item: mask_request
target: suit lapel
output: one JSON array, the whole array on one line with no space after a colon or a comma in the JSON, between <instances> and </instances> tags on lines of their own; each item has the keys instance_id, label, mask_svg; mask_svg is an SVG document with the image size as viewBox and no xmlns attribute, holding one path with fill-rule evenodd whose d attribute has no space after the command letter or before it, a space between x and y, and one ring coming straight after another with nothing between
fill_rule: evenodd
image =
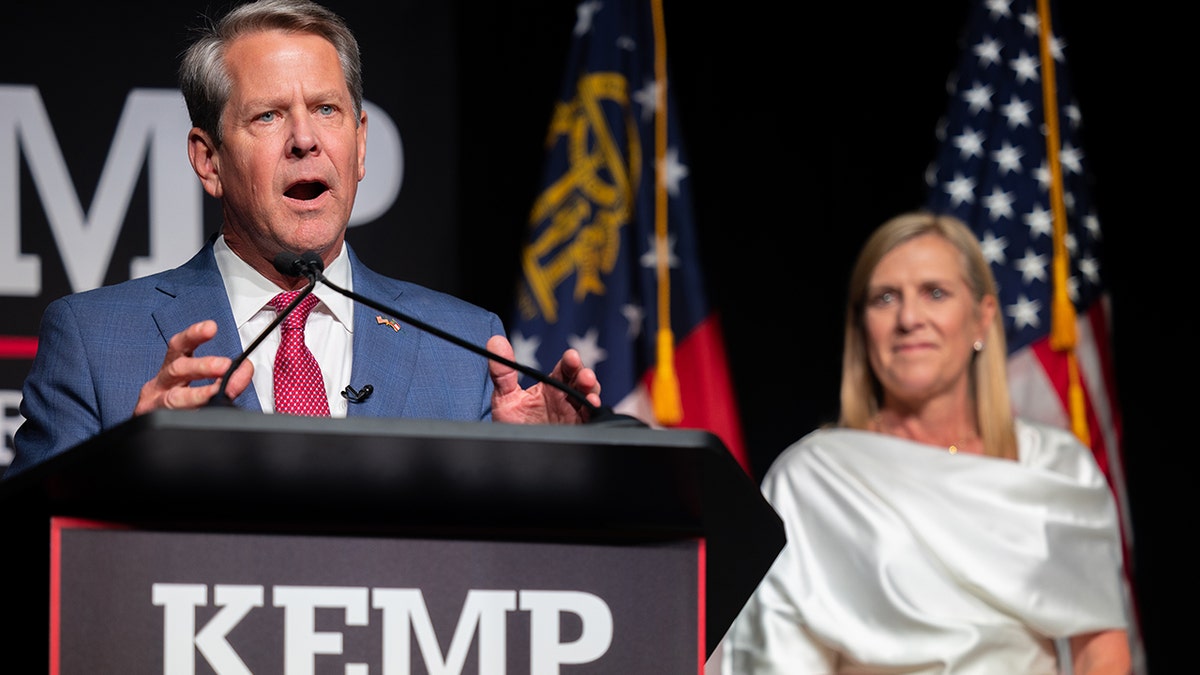
<instances>
[{"instance_id":1,"label":"suit lapel","mask_svg":"<svg viewBox=\"0 0 1200 675\"><path fill-rule=\"evenodd\" d=\"M366 305L357 304L354 311L352 386L359 388L370 383L375 390L365 402L349 404L348 416L394 417L402 414L412 382L411 374L416 362L420 331ZM351 251L350 256L355 293L386 306L399 306L402 292L383 278L366 268Z\"/></svg>"},{"instance_id":2,"label":"suit lapel","mask_svg":"<svg viewBox=\"0 0 1200 675\"><path fill-rule=\"evenodd\" d=\"M195 356L217 355L235 358L242 352L242 346L225 288L218 270L210 241L208 245L182 266L164 274L156 288L168 297L152 314L165 342L192 324L205 318L215 319L219 330L213 339L197 348ZM262 411L252 382L235 400L235 405L248 410Z\"/></svg>"}]
</instances>

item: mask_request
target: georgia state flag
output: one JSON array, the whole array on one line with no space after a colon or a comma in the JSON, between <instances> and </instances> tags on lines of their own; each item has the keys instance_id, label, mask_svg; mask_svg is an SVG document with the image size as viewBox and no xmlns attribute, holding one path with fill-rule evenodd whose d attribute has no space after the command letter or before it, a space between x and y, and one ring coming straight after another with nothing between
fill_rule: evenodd
<instances>
[{"instance_id":1,"label":"georgia state flag","mask_svg":"<svg viewBox=\"0 0 1200 675\"><path fill-rule=\"evenodd\" d=\"M618 412L632 415L653 426L707 429L719 437L746 472L750 472L718 318L708 304L693 220L687 162L668 84L660 2L629 0L583 1L578 6L570 60L546 140L547 153L542 190L531 211L528 243L524 246L517 311L510 334L518 362L540 370L554 364L566 348L576 348L600 378L603 399Z\"/></svg>"}]
</instances>

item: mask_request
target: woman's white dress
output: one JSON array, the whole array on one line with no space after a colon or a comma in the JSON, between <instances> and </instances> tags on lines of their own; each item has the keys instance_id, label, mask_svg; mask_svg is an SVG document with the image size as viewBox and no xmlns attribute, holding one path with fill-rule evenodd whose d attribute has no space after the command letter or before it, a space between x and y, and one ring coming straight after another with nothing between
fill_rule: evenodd
<instances>
[{"instance_id":1,"label":"woman's white dress","mask_svg":"<svg viewBox=\"0 0 1200 675\"><path fill-rule=\"evenodd\" d=\"M1101 629L1126 626L1120 531L1113 497L1089 450L1066 430L1018 421L1019 462L962 454L878 433L843 429L817 429L781 453L764 478L762 491L784 521L788 542L722 642L719 672L729 675L844 673L855 674L1052 674L1058 672L1053 639Z\"/></svg>"}]
</instances>

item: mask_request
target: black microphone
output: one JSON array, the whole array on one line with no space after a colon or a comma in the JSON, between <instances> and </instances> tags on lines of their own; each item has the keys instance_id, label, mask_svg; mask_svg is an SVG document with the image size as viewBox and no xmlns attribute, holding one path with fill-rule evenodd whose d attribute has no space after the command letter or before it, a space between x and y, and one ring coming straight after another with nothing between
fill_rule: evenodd
<instances>
[{"instance_id":1,"label":"black microphone","mask_svg":"<svg viewBox=\"0 0 1200 675\"><path fill-rule=\"evenodd\" d=\"M223 377L217 393L207 402L206 407L231 407L235 405L226 392L229 379L233 373L274 329L314 290L324 264L315 253L306 254L315 259L304 259L289 251L283 251L276 256L273 262L275 269L281 274L291 277L305 276L309 280L308 284L282 312L278 312L276 317L239 356L235 358Z\"/></svg>"},{"instance_id":2,"label":"black microphone","mask_svg":"<svg viewBox=\"0 0 1200 675\"><path fill-rule=\"evenodd\" d=\"M332 283L322 274L324 267L323 261L315 252L309 251L298 255L291 253L281 253L276 259L276 269L284 274L295 277L304 276L310 280L310 287L318 281L342 295L378 311L387 313L405 322L474 353L512 368L538 381L558 389L566 394L589 411L587 423L614 426L647 427L645 423L632 416L614 412L610 406L596 406L587 399L586 395L558 380L529 367L506 358L399 311ZM365 395L360 391L359 396L369 395L369 390ZM280 260L286 257L282 264Z\"/></svg>"}]
</instances>

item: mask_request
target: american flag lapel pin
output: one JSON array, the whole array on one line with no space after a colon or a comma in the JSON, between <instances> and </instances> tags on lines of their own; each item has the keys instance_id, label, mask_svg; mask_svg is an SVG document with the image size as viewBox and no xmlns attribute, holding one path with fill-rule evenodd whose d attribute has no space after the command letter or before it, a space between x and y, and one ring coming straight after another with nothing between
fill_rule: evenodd
<instances>
[{"instance_id":1,"label":"american flag lapel pin","mask_svg":"<svg viewBox=\"0 0 1200 675\"><path fill-rule=\"evenodd\" d=\"M393 330L397 332L401 330L401 327L399 323L393 319L387 318L381 315L377 315L376 318L377 324L390 326Z\"/></svg>"}]
</instances>

